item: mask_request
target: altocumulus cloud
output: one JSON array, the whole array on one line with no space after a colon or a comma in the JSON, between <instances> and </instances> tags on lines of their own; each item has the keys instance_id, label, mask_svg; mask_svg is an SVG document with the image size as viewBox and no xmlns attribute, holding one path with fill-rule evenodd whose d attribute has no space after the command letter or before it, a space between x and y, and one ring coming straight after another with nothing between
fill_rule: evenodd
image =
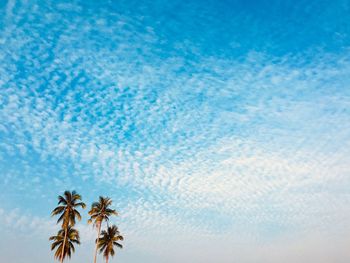
<instances>
[{"instance_id":1,"label":"altocumulus cloud","mask_svg":"<svg viewBox=\"0 0 350 263\"><path fill-rule=\"evenodd\" d=\"M237 59L208 55L202 46L187 41L177 42L173 50L165 52L164 33L139 14L133 15L98 7L95 13L91 7L76 3L52 3L9 1L2 10L0 85L0 150L2 201L6 200L0 211L2 226L9 236L18 229L35 231L37 240L42 240L52 233L54 223L48 216L56 195L65 188L76 188L91 200L104 191L113 198L121 214L117 222L126 238L126 250L119 255L127 263L145 258L151 262L214 262L230 262L234 259L240 262L332 262L343 262L350 256L345 247L350 231L346 223L350 215L349 203L350 141L350 71L349 50L345 48L335 52L324 50L279 55L264 51L250 51ZM84 241L93 240L92 230L81 223ZM83 251L74 258L75 262L86 259L89 252Z\"/></svg>"}]
</instances>

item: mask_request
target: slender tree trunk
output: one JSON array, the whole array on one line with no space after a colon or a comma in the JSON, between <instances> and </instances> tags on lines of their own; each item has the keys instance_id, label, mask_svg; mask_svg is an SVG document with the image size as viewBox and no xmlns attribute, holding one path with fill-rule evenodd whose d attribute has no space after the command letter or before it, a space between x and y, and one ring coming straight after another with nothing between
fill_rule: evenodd
<instances>
[{"instance_id":1,"label":"slender tree trunk","mask_svg":"<svg viewBox=\"0 0 350 263\"><path fill-rule=\"evenodd\" d=\"M94 263L96 263L97 255L98 246L100 233L102 222L99 222L98 227L98 234L96 242L96 245L94 257Z\"/></svg>"},{"instance_id":2,"label":"slender tree trunk","mask_svg":"<svg viewBox=\"0 0 350 263\"><path fill-rule=\"evenodd\" d=\"M109 259L107 255L106 259L106 263L108 263Z\"/></svg>"},{"instance_id":3,"label":"slender tree trunk","mask_svg":"<svg viewBox=\"0 0 350 263\"><path fill-rule=\"evenodd\" d=\"M67 228L65 228L65 233L64 237L62 250L60 259L60 263L63 263L64 256L64 252L66 243L67 235Z\"/></svg>"}]
</instances>

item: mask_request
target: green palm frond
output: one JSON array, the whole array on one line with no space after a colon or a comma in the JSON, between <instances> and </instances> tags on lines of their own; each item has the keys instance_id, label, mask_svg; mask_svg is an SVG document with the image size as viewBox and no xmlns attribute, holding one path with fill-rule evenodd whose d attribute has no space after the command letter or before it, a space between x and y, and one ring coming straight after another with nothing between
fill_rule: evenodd
<instances>
[{"instance_id":1,"label":"green palm frond","mask_svg":"<svg viewBox=\"0 0 350 263\"><path fill-rule=\"evenodd\" d=\"M119 248L120 248L124 247L116 241L122 240L120 241L124 240L123 236L121 236L119 231L118 230L117 226L113 225L109 227L108 226L107 230L103 230L98 240L98 246L97 244L100 253L103 253L104 258L109 258L107 257L112 256L113 257L115 253L114 248L115 246Z\"/></svg>"},{"instance_id":2,"label":"green palm frond","mask_svg":"<svg viewBox=\"0 0 350 263\"><path fill-rule=\"evenodd\" d=\"M64 229L60 229L57 234L58 235L52 236L48 239L53 242L51 245L51 250L56 250L54 255L56 259L62 258L61 257L62 253L63 245L65 242L65 246L63 252L63 258L70 258L72 254L75 250L74 244L80 245L80 239L79 232L75 229L70 226L67 229L67 233L66 240L64 240L65 238L65 231Z\"/></svg>"},{"instance_id":3,"label":"green palm frond","mask_svg":"<svg viewBox=\"0 0 350 263\"><path fill-rule=\"evenodd\" d=\"M57 221L57 223L62 223L62 227L63 226L67 227L69 225L74 226L76 222L76 218L81 221L81 216L79 212L76 208L81 207L81 208L85 208L86 207L85 203L81 202L82 198L76 191L69 192L71 191L65 191L63 195L64 196L58 196L58 206L52 211L51 216L54 216L59 215L59 217Z\"/></svg>"},{"instance_id":4,"label":"green palm frond","mask_svg":"<svg viewBox=\"0 0 350 263\"><path fill-rule=\"evenodd\" d=\"M123 248L123 245L117 242L113 242L114 245L120 247L118 248Z\"/></svg>"},{"instance_id":5,"label":"green palm frond","mask_svg":"<svg viewBox=\"0 0 350 263\"><path fill-rule=\"evenodd\" d=\"M100 196L98 202L94 202L91 206L91 210L87 213L90 215L90 220L89 218L88 223L92 223L95 225L101 224L104 221L108 221L110 216L114 215L118 215L117 211L109 207L112 205L112 200L109 198Z\"/></svg>"},{"instance_id":6,"label":"green palm frond","mask_svg":"<svg viewBox=\"0 0 350 263\"><path fill-rule=\"evenodd\" d=\"M62 213L63 210L64 212L65 206L62 205L57 207L52 211L51 215L53 215L51 216L57 215Z\"/></svg>"}]
</instances>

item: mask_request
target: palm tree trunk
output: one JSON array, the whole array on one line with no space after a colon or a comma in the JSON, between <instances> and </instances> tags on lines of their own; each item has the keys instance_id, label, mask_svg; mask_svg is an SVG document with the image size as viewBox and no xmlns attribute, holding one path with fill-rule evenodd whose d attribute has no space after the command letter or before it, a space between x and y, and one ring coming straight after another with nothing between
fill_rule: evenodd
<instances>
[{"instance_id":1,"label":"palm tree trunk","mask_svg":"<svg viewBox=\"0 0 350 263\"><path fill-rule=\"evenodd\" d=\"M64 256L64 252L66 243L67 235L67 228L65 228L65 233L64 237L62 250L60 259L60 263L63 263Z\"/></svg>"},{"instance_id":2,"label":"palm tree trunk","mask_svg":"<svg viewBox=\"0 0 350 263\"><path fill-rule=\"evenodd\" d=\"M96 242L96 245L94 257L94 263L96 263L97 255L98 246L100 233L101 227L102 222L99 222L98 227L98 234Z\"/></svg>"},{"instance_id":3,"label":"palm tree trunk","mask_svg":"<svg viewBox=\"0 0 350 263\"><path fill-rule=\"evenodd\" d=\"M109 258L108 257L107 255L106 259L106 263L108 263Z\"/></svg>"}]
</instances>

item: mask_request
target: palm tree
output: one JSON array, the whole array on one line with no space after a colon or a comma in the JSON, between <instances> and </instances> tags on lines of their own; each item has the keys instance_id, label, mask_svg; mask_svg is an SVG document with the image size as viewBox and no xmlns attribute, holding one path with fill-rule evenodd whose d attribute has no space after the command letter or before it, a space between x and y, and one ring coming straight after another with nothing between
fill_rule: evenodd
<instances>
[{"instance_id":1,"label":"palm tree","mask_svg":"<svg viewBox=\"0 0 350 263\"><path fill-rule=\"evenodd\" d=\"M113 209L110 208L112 201L110 198L100 196L98 202L93 203L89 212L90 218L87 223L93 223L94 226L97 227L97 235L96 246L94 256L94 263L96 263L98 245L101 228L101 226L103 222L104 221L108 222L110 216L113 215L118 215L117 211Z\"/></svg>"},{"instance_id":2,"label":"palm tree","mask_svg":"<svg viewBox=\"0 0 350 263\"><path fill-rule=\"evenodd\" d=\"M109 258L110 254L113 257L115 253L114 249L114 245L120 248L124 248L123 247L120 243L116 242L120 240L122 241L124 240L123 236L121 236L118 230L117 226L113 225L112 226L107 228L107 232L106 230L101 231L101 236L98 241L98 248L100 253L104 252L103 253L104 258L106 259L106 263L108 263Z\"/></svg>"},{"instance_id":3,"label":"palm tree","mask_svg":"<svg viewBox=\"0 0 350 263\"><path fill-rule=\"evenodd\" d=\"M56 236L52 236L48 239L54 241L51 245L51 250L52 250L56 249L55 256L56 259L60 259L61 261L68 256L70 259L71 257L72 252L75 252L75 249L74 244L80 244L80 241L79 232L75 229L70 226L66 229L67 230L63 229L59 230Z\"/></svg>"},{"instance_id":4,"label":"palm tree","mask_svg":"<svg viewBox=\"0 0 350 263\"><path fill-rule=\"evenodd\" d=\"M52 211L51 216L60 215L59 220L58 218L57 223L62 222L62 230L64 231L63 246L62 246L60 262L62 263L64 258L66 245L65 246L66 238L68 231L69 227L75 225L76 219L81 220L81 216L77 208L80 207L84 208L86 207L85 203L81 202L81 195L77 194L76 191L65 191L63 196L58 196L58 206Z\"/></svg>"}]
</instances>

